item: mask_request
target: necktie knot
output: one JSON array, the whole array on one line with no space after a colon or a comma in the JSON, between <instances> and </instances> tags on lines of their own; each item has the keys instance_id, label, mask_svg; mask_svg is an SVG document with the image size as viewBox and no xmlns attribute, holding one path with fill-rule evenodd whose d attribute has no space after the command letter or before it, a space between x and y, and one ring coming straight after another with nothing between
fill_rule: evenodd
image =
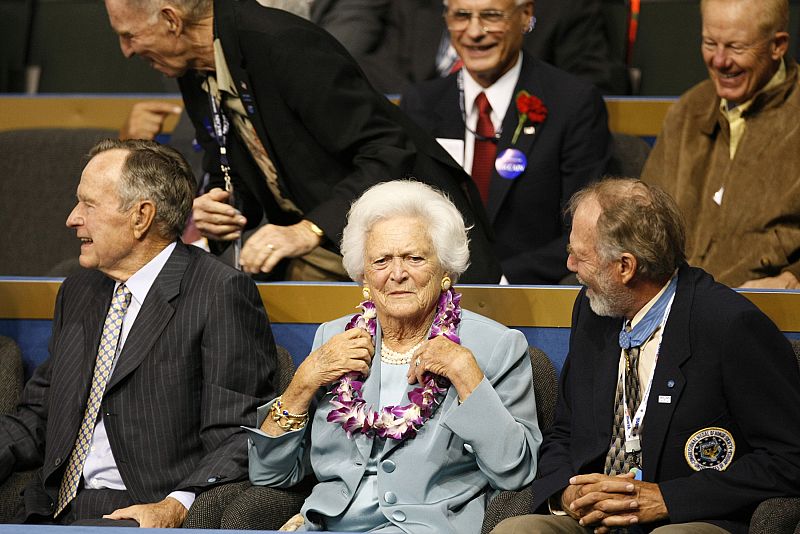
<instances>
[{"instance_id":1,"label":"necktie knot","mask_svg":"<svg viewBox=\"0 0 800 534\"><path fill-rule=\"evenodd\" d=\"M490 116L492 109L491 105L488 100L485 93L481 92L475 99L475 105L477 108L480 116Z\"/></svg>"}]
</instances>

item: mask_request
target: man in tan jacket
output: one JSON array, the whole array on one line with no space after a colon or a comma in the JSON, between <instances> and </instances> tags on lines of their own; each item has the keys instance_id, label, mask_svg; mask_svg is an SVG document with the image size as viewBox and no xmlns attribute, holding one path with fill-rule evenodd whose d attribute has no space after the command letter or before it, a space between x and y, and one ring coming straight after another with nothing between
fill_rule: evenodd
<instances>
[{"instance_id":1,"label":"man in tan jacket","mask_svg":"<svg viewBox=\"0 0 800 534\"><path fill-rule=\"evenodd\" d=\"M800 153L797 149L800 138L800 95L797 64L787 56L789 8L787 0L703 0L701 4L702 20L702 52L710 78L686 92L670 110L642 176L643 181L660 185L676 199L687 224L688 262L709 271L719 281L733 287L770 288L800 288Z\"/></svg>"}]
</instances>

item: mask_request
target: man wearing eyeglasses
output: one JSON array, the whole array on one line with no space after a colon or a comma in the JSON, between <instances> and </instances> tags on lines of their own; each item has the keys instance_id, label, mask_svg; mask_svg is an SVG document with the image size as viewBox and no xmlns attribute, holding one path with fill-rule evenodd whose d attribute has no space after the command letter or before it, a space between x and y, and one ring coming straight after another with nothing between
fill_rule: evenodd
<instances>
[{"instance_id":1,"label":"man wearing eyeglasses","mask_svg":"<svg viewBox=\"0 0 800 534\"><path fill-rule=\"evenodd\" d=\"M703 0L701 4L702 26L701 50L710 78L689 90L669 111L658 139L643 171L642 180L662 186L675 198L687 223L688 262L709 272L719 281L732 287L800 289L800 156L797 149L800 138L800 94L797 63L787 56L789 9L787 0Z\"/></svg>"},{"instance_id":2,"label":"man wearing eyeglasses","mask_svg":"<svg viewBox=\"0 0 800 534\"><path fill-rule=\"evenodd\" d=\"M535 28L534 5L530 0L448 0L444 15L452 43L464 66L448 77L415 85L404 93L400 106L439 141L472 177L480 193L496 236L495 251L501 262L505 279L513 284L542 284L557 283L568 274L566 267L567 222L562 217L563 207L572 194L588 182L601 176L610 157L611 143L605 106L598 90L591 85L522 52L523 36Z\"/></svg>"}]
</instances>

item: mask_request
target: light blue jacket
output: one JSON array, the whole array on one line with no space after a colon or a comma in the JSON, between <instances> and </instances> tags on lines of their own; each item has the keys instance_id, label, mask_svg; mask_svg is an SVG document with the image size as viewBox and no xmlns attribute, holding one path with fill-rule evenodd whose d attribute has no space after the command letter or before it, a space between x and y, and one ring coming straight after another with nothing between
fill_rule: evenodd
<instances>
[{"instance_id":1,"label":"light blue jacket","mask_svg":"<svg viewBox=\"0 0 800 534\"><path fill-rule=\"evenodd\" d=\"M437 411L414 438L399 442L387 439L378 458L377 494L381 511L391 524L380 532L437 533L479 533L487 503L497 490L516 490L528 485L535 476L537 452L542 438L537 422L531 367L523 334L465 309L458 333L463 346L471 350L486 378L460 406L455 388L450 387ZM372 440L361 434L348 438L339 424L327 423L326 417L331 408L329 394L321 395L306 429L271 438L257 430L250 430L250 479L253 484L286 487L301 481L312 470L319 481L302 508L308 530L323 529L325 517L337 517L348 507L363 476L372 449ZM375 358L362 392L368 406L379 404L380 360ZM348 316L321 325L316 334L313 350L344 330ZM269 412L269 403L258 409L259 426Z\"/></svg>"}]
</instances>

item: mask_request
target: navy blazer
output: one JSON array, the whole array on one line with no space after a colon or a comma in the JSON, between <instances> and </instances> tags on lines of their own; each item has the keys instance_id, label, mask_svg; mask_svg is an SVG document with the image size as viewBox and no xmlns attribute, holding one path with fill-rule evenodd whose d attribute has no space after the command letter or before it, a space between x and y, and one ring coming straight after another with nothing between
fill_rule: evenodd
<instances>
[{"instance_id":1,"label":"navy blazer","mask_svg":"<svg viewBox=\"0 0 800 534\"><path fill-rule=\"evenodd\" d=\"M331 35L310 22L280 10L263 7L254 0L214 1L215 36L220 39L230 71L245 109L260 140L275 165L282 194L294 202L306 218L323 228L329 248L337 249L350 205L369 187L388 180L413 177L446 193L473 228L470 233L471 265L461 278L461 282L496 283L501 278L500 266L493 253L491 232L477 190L469 177L429 135L407 118L399 109L369 85L352 57ZM297 223L301 216L284 212L277 205L258 166L236 134L228 135L229 158L240 206L251 227L259 223L264 215L273 224L286 225ZM219 148L210 134L209 100L201 85L205 76L190 70L179 81L187 111L195 126L197 138L206 151L204 169L211 173L211 187L224 184L219 168Z\"/></svg>"},{"instance_id":2,"label":"navy blazer","mask_svg":"<svg viewBox=\"0 0 800 534\"><path fill-rule=\"evenodd\" d=\"M272 382L277 353L261 299L251 279L195 247L178 244L152 286L127 337L103 396L101 409L115 460L130 497L137 503L159 502L176 489L198 492L218 484L243 479L246 473L246 441L240 425L254 425L256 406L274 394ZM38 367L25 387L17 412L0 418L0 479L5 479L11 471L41 467L24 493L26 515L51 516L63 473L84 414L102 328L116 282L96 270L86 270L64 281L58 294L48 359Z\"/></svg>"},{"instance_id":3,"label":"navy blazer","mask_svg":"<svg viewBox=\"0 0 800 534\"><path fill-rule=\"evenodd\" d=\"M557 283L569 273L566 266L569 226L563 215L564 207L571 196L589 182L602 176L612 152L612 139L608 129L605 104L598 90L588 83L523 53L521 74L512 95L524 89L541 99L548 111L546 120L537 126L534 134L521 134L514 146L527 156L527 170L515 179L504 179L494 170L492 174L487 209L489 220L495 233L495 250L501 262L503 273L512 284ZM463 139L465 128L460 107L456 73L446 78L425 82L410 88L403 95L400 107L436 138ZM510 147L519 115L513 97L502 123L502 134L497 147L497 154Z\"/></svg>"},{"instance_id":4,"label":"navy blazer","mask_svg":"<svg viewBox=\"0 0 800 534\"><path fill-rule=\"evenodd\" d=\"M643 480L659 484L672 523L710 521L732 532L745 532L757 503L771 497L800 495L800 380L797 361L789 342L771 321L750 302L700 269L683 266L680 270L676 295L663 335L644 422L642 438ZM610 445L620 348L617 340L623 319L599 317L591 311L584 289L574 306L569 355L562 370L555 422L541 449L538 478L532 485L534 510L545 504L548 497L565 488L571 475L603 471L603 464ZM736 445L731 464L723 471L704 469L695 472L686 457L687 440L697 431L712 427L722 428L731 435Z\"/></svg>"}]
</instances>

